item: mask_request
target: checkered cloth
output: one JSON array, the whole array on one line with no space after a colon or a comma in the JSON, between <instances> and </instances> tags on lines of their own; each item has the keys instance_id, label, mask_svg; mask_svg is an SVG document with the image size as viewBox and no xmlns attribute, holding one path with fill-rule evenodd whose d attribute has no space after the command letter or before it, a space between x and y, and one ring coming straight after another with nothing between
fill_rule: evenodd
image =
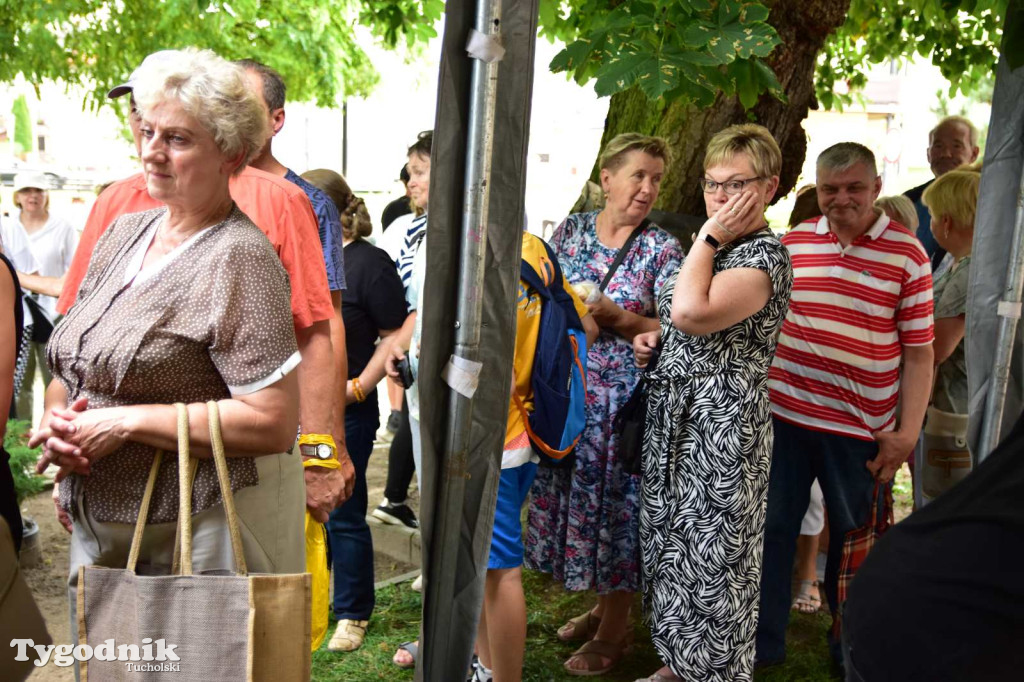
<instances>
[{"instance_id":1,"label":"checkered cloth","mask_svg":"<svg viewBox=\"0 0 1024 682\"><path fill-rule=\"evenodd\" d=\"M847 591L857 571L867 557L873 546L894 523L892 484L878 482L875 487L872 499L870 519L866 525L848 532L845 536L838 578L838 603L841 609L847 598ZM839 617L834 613L833 634L838 637L841 627ZM879 516L879 497L880 491L883 496L882 512Z\"/></svg>"}]
</instances>

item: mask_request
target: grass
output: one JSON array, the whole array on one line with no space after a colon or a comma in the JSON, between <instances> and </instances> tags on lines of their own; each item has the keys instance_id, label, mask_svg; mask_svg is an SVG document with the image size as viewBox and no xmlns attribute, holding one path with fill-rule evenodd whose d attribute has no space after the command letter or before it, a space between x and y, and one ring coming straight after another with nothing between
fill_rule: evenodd
<instances>
[{"instance_id":1,"label":"grass","mask_svg":"<svg viewBox=\"0 0 1024 682\"><path fill-rule=\"evenodd\" d=\"M420 622L420 597L406 583L377 590L377 604L364 645L360 650L347 654L337 654L326 651L326 645L313 655L312 679L318 682L361 682L365 680L413 680L413 671L402 671L392 664L391 657L400 643L416 639ZM556 641L555 631L569 618L583 612L593 604L589 594L568 593L544 575L527 571L524 575L524 586L527 597L528 628L523 682L548 682L579 679L563 673L562 664L577 646ZM787 663L758 673L754 682L815 682L833 679L825 637L831 620L826 614L806 615L794 614L789 630ZM653 648L646 628L639 622L635 625L636 649L610 675L586 678L598 682L629 682L653 672L662 665Z\"/></svg>"},{"instance_id":2,"label":"grass","mask_svg":"<svg viewBox=\"0 0 1024 682\"><path fill-rule=\"evenodd\" d=\"M590 594L568 593L545 575L526 570L524 574L524 589L527 596L528 627L523 682L546 682L587 679L597 682L629 682L652 673L662 665L653 648L646 627L638 621L635 626L636 648L610 675L578 679L563 673L562 664L579 645L563 644L556 639L556 630L568 619L582 613L594 604ZM417 639L421 615L421 598L405 583L376 591L376 608L363 648L350 654L337 654L326 651L326 644L313 655L312 679L317 682L360 682L371 680L413 680L413 671L403 671L392 664L391 658L400 643ZM825 612L812 615L792 614L787 636L787 659L785 664L755 673L754 682L823 682L835 679L825 637L832 621ZM894 503L897 521L909 514L912 507L912 485L908 467L904 466L897 474L894 486ZM640 614L639 598L634 610Z\"/></svg>"}]
</instances>

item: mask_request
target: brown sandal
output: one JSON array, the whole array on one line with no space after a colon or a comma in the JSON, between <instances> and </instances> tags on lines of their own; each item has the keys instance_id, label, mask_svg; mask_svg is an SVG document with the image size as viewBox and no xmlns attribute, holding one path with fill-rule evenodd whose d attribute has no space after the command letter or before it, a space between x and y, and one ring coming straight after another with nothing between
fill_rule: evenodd
<instances>
[{"instance_id":1,"label":"brown sandal","mask_svg":"<svg viewBox=\"0 0 1024 682\"><path fill-rule=\"evenodd\" d=\"M601 623L601 618L594 615L591 609L585 613L571 619L557 631L556 635L559 641L565 642L582 641L589 641L594 637Z\"/></svg>"},{"instance_id":2,"label":"brown sandal","mask_svg":"<svg viewBox=\"0 0 1024 682\"><path fill-rule=\"evenodd\" d=\"M633 651L633 637L627 636L619 643L592 639L579 648L563 665L567 674L574 676L594 676L607 674L625 656ZM582 658L587 665L582 669L572 669L568 664L575 658ZM603 659L607 659L609 663L605 664Z\"/></svg>"}]
</instances>

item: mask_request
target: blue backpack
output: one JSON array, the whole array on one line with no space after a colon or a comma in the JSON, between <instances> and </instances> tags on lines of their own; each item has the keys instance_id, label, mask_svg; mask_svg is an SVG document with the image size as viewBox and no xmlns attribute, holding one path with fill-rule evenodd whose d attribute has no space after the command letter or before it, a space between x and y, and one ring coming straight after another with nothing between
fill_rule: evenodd
<instances>
[{"instance_id":1,"label":"blue backpack","mask_svg":"<svg viewBox=\"0 0 1024 682\"><path fill-rule=\"evenodd\" d=\"M523 417L532 446L544 462L556 466L572 462L570 455L579 440L585 424L587 342L581 321L570 294L563 288L563 276L556 257L547 244L543 242L552 268L543 279L526 260L522 260L520 280L542 298L541 320L532 373L533 409L529 412L518 395L513 394L514 401Z\"/></svg>"}]
</instances>

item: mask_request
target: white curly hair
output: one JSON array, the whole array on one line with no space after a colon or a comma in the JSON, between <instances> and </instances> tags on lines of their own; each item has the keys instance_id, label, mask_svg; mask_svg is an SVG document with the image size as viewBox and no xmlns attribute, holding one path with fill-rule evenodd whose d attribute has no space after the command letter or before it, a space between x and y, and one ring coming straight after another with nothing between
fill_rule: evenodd
<instances>
[{"instance_id":1,"label":"white curly hair","mask_svg":"<svg viewBox=\"0 0 1024 682\"><path fill-rule=\"evenodd\" d=\"M163 51L158 59L148 59L132 74L133 96L140 113L144 118L147 111L164 102L176 101L212 135L219 149L230 158L244 150L243 162L234 173L239 173L262 148L266 141L268 124L265 108L249 85L243 68L222 58L210 50L191 48Z\"/></svg>"}]
</instances>

